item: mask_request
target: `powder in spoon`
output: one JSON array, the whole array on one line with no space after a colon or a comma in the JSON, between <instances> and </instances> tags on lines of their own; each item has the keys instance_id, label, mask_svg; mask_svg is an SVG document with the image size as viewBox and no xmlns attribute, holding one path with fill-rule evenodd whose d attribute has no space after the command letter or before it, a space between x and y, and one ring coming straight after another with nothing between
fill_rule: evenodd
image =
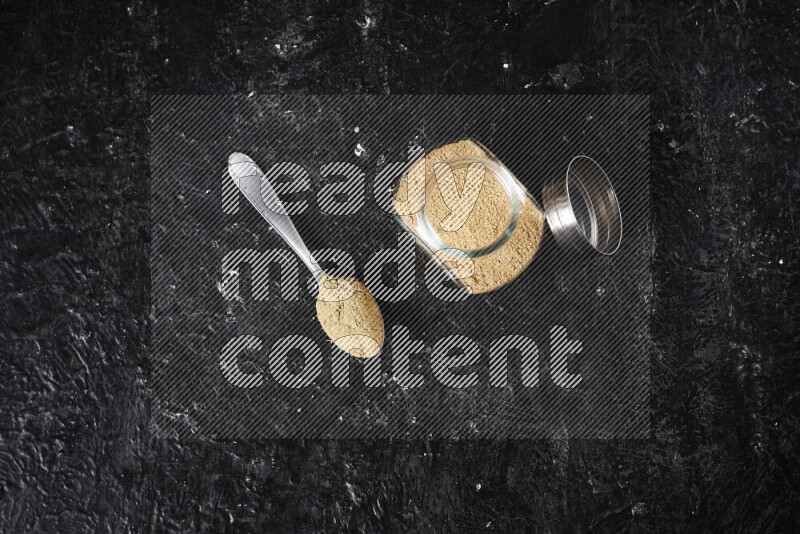
<instances>
[{"instance_id":1,"label":"powder in spoon","mask_svg":"<svg viewBox=\"0 0 800 534\"><path fill-rule=\"evenodd\" d=\"M484 176L484 182L472 212L462 226L455 231L443 231L440 224L450 211L443 199L434 172L434 167L437 163L446 162L465 157L494 158L486 149L474 141L467 139L444 145L431 151L424 157L414 162L398 186L393 204L403 223L418 237L421 233L421 217L425 217L429 225L447 246L468 252L483 248L495 242L507 229L510 218L510 205L508 195L497 177L487 171ZM529 265L539 248L544 230L544 213L527 194L522 196L517 223L512 233L502 245L488 254L472 256L472 268L463 268L464 256L448 257L448 250L433 251L442 262L460 266L450 271L467 288L473 293L482 293L498 289L513 280ZM420 212L408 214L406 205L412 193L409 189L409 177L417 179L421 176L427 177L425 188L425 206ZM466 173L454 173L454 179L463 192Z\"/></svg>"},{"instance_id":2,"label":"powder in spoon","mask_svg":"<svg viewBox=\"0 0 800 534\"><path fill-rule=\"evenodd\" d=\"M354 356L364 358L373 356L380 351L384 341L384 324L380 310L374 298L364 284L355 278L335 277L326 274L319 281L319 295L316 303L317 317L323 329L330 339L343 351Z\"/></svg>"}]
</instances>

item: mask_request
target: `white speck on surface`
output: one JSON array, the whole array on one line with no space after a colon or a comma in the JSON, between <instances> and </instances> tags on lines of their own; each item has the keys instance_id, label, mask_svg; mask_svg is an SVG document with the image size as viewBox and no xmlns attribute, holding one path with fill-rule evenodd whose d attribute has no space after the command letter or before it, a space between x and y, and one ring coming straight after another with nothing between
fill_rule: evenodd
<instances>
[{"instance_id":1,"label":"white speck on surface","mask_svg":"<svg viewBox=\"0 0 800 534\"><path fill-rule=\"evenodd\" d=\"M248 97L251 97L255 95L255 91L251 91L248 95Z\"/></svg>"},{"instance_id":2,"label":"white speck on surface","mask_svg":"<svg viewBox=\"0 0 800 534\"><path fill-rule=\"evenodd\" d=\"M361 130L360 129L359 126L355 126L354 128L354 132L357 133Z\"/></svg>"},{"instance_id":3,"label":"white speck on surface","mask_svg":"<svg viewBox=\"0 0 800 534\"><path fill-rule=\"evenodd\" d=\"M165 58L164 62L165 66L167 64L169 64L169 58Z\"/></svg>"},{"instance_id":4,"label":"white speck on surface","mask_svg":"<svg viewBox=\"0 0 800 534\"><path fill-rule=\"evenodd\" d=\"M352 484L348 482L346 482L346 487L350 496L351 499L354 504L358 505L360 502L355 493L355 492L354 488Z\"/></svg>"},{"instance_id":5,"label":"white speck on surface","mask_svg":"<svg viewBox=\"0 0 800 534\"><path fill-rule=\"evenodd\" d=\"M482 487L482 485L479 481L477 484L476 482L476 491L480 491Z\"/></svg>"},{"instance_id":6,"label":"white speck on surface","mask_svg":"<svg viewBox=\"0 0 800 534\"><path fill-rule=\"evenodd\" d=\"M695 66L695 67L697 71L701 76L705 76L708 72L706 66L703 64L698 62Z\"/></svg>"},{"instance_id":7,"label":"white speck on surface","mask_svg":"<svg viewBox=\"0 0 800 534\"><path fill-rule=\"evenodd\" d=\"M780 259L778 263L781 265L783 265L784 261L783 263L783 259Z\"/></svg>"},{"instance_id":8,"label":"white speck on surface","mask_svg":"<svg viewBox=\"0 0 800 534\"><path fill-rule=\"evenodd\" d=\"M523 86L525 89L529 89L531 86L532 88L533 82L530 82L528 83Z\"/></svg>"},{"instance_id":9,"label":"white speck on surface","mask_svg":"<svg viewBox=\"0 0 800 534\"><path fill-rule=\"evenodd\" d=\"M510 63L503 63L503 67L504 69L508 69L510 65L508 64Z\"/></svg>"},{"instance_id":10,"label":"white speck on surface","mask_svg":"<svg viewBox=\"0 0 800 534\"><path fill-rule=\"evenodd\" d=\"M358 143L355 148L354 152L357 157L361 157L366 151L366 149L359 143Z\"/></svg>"},{"instance_id":11,"label":"white speck on surface","mask_svg":"<svg viewBox=\"0 0 800 534\"><path fill-rule=\"evenodd\" d=\"M277 43L274 45L277 50L281 50L281 47L280 43Z\"/></svg>"}]
</instances>

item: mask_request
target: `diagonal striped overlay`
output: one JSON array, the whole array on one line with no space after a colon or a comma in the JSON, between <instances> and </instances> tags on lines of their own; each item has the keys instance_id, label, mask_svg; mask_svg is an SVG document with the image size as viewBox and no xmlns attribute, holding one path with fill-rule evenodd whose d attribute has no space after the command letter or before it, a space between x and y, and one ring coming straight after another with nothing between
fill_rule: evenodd
<instances>
[{"instance_id":1,"label":"diagonal striped overlay","mask_svg":"<svg viewBox=\"0 0 800 534\"><path fill-rule=\"evenodd\" d=\"M649 100L640 96L273 96L252 97L162 95L151 101L152 335L153 426L159 435L183 438L291 438L496 439L565 436L580 438L642 438L649 432L650 278ZM544 184L565 175L570 159L583 153L599 163L612 181L622 212L623 237L619 251L611 256L581 254L559 247L548 230L530 267L509 285L490 293L449 299L427 258L384 208L392 177L401 174L414 150L470 136L489 148L539 201ZM325 336L315 317L315 282L291 250L238 192L227 174L227 157L239 151L253 157L280 195L299 233L323 268L362 278L377 298L386 326L386 341L380 355L366 361L343 356Z\"/></svg>"}]
</instances>

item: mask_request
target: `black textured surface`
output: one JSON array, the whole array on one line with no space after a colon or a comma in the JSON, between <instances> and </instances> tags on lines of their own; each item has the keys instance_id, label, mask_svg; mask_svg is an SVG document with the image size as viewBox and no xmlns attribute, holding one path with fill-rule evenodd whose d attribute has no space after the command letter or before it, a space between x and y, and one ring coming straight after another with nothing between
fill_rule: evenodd
<instances>
[{"instance_id":1,"label":"black textured surface","mask_svg":"<svg viewBox=\"0 0 800 534\"><path fill-rule=\"evenodd\" d=\"M432 96L302 96L202 97L178 95L152 99L150 170L151 262L150 370L151 420L160 436L235 438L341 438L462 439L568 437L597 438L637 438L649 435L649 385L652 228L650 224L648 99L637 96L570 95ZM532 262L519 278L501 289L454 302L431 295L446 276L427 283L426 256L377 200L376 176L395 162L406 162L410 143L427 147L453 136L471 136L486 144L540 200L544 184L564 174L574 154L592 154L612 177L624 218L625 238L615 255L575 254L556 244L550 232ZM348 387L333 384L333 361L339 361L316 318L314 295L307 290L309 274L282 240L237 190L226 169L229 154L236 150L252 155L268 172L273 163L290 160L307 171L310 191L283 195L284 200L307 203L290 218L312 251L336 249L350 256L354 275L365 281L379 303L387 334L383 354L365 361L353 358L348 365ZM287 336L300 336L318 351L320 375L308 387L288 388L276 382L271 358ZM319 193L323 180L319 168L334 161L347 162L365 175L357 182L363 205L353 215L329 214L332 201ZM380 250L397 249L401 244L410 251L400 260L412 270L408 296L393 302L381 297L382 279L367 276L365 264ZM490 384L490 357L504 354L494 342L508 335L523 336L536 346L539 381L532 387L522 386L522 356L517 349L507 356L512 379L506 388ZM432 371L446 345L473 346L479 361L471 366L478 383L463 389L443 385ZM224 347L243 334L263 345L249 355L234 353L237 364L262 377L263 385L249 389L233 386L220 370ZM576 389L559 387L551 374L556 346L549 338L557 325L581 346L566 367L581 377ZM281 267L225 261L243 251L280 251L290 260ZM400 354L409 354L409 366L423 382L418 388L398 384ZM238 270L238 295L224 296L232 270ZM313 368L313 356L294 354L295 369ZM404 349L396 326L418 345ZM258 272L267 276L266 295L259 295ZM355 156L356 143L367 147L365 155ZM224 197L237 213L223 212Z\"/></svg>"},{"instance_id":2,"label":"black textured surface","mask_svg":"<svg viewBox=\"0 0 800 534\"><path fill-rule=\"evenodd\" d=\"M6 532L174 532L360 530L629 530L796 530L798 500L798 250L798 28L800 13L787 2L674 2L640 8L624 2L409 3L309 1L277 4L214 2L168 6L151 4L4 2L0 19L2 70L0 157L3 181L0 333L2 385L0 392L0 528ZM148 104L151 93L245 93L253 91L332 93L643 93L652 96L652 192L656 240L653 265L655 286L652 437L646 441L351 442L178 443L153 439L148 426Z\"/></svg>"}]
</instances>

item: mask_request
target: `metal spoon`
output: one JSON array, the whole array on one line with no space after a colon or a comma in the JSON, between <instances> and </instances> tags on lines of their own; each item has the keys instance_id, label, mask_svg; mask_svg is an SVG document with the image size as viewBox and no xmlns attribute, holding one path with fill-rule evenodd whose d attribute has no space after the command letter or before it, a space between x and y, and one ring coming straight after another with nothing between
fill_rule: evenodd
<instances>
[{"instance_id":1,"label":"metal spoon","mask_svg":"<svg viewBox=\"0 0 800 534\"><path fill-rule=\"evenodd\" d=\"M238 188L268 223L273 227L298 255L314 276L318 284L317 317L324 331L341 350L358 357L370 357L380 352L384 339L384 323L377 303L364 285L352 278L335 278L326 274L312 256L296 229L272 186L252 159L245 154L234 153L229 156L228 165L229 174Z\"/></svg>"},{"instance_id":2,"label":"metal spoon","mask_svg":"<svg viewBox=\"0 0 800 534\"><path fill-rule=\"evenodd\" d=\"M318 283L325 274L311 254L296 229L277 194L268 180L263 179L263 173L255 162L247 155L240 153L232 153L228 160L228 172L238 188L261 215L280 235L296 253L311 272Z\"/></svg>"}]
</instances>

